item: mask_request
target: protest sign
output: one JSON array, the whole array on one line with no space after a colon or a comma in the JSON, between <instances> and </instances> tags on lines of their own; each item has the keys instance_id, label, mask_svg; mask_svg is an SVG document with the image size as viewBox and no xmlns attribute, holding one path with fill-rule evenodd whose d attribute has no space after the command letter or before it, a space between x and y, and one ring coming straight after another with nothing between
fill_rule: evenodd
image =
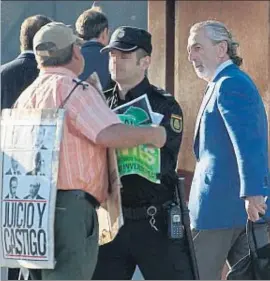
<instances>
[{"instance_id":1,"label":"protest sign","mask_svg":"<svg viewBox=\"0 0 270 281\"><path fill-rule=\"evenodd\" d=\"M160 149L148 146L149 145L141 145L133 148L121 149L116 149L118 168L120 177L128 175L135 174L139 175L154 183L160 183L159 175L160 173ZM135 99L130 102L116 108L114 110L118 115L121 121L126 124L136 126L149 125L154 122L152 116L152 110L147 96L146 94Z\"/></svg>"},{"instance_id":2,"label":"protest sign","mask_svg":"<svg viewBox=\"0 0 270 281\"><path fill-rule=\"evenodd\" d=\"M0 250L1 266L12 267L39 268L54 268L54 223L56 192L60 146L64 116L64 110L60 109L58 111L53 109L35 110L6 109L2 111L1 128L1 187L0 191L1 205L0 204L1 212L0 221L1 225L0 238Z\"/></svg>"}]
</instances>

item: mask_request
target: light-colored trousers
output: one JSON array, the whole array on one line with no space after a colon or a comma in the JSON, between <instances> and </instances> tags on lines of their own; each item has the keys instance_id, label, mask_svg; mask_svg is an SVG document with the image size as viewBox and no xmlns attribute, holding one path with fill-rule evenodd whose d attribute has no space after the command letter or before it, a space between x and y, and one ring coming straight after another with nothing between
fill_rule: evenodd
<instances>
[{"instance_id":1,"label":"light-colored trousers","mask_svg":"<svg viewBox=\"0 0 270 281\"><path fill-rule=\"evenodd\" d=\"M230 267L236 263L248 253L247 236L246 238L245 228L236 228L234 229L201 230L192 229L192 233L200 277L201 280L220 280L223 267L226 261ZM269 242L269 238L266 224L255 224L255 234L258 248L262 247Z\"/></svg>"}]
</instances>

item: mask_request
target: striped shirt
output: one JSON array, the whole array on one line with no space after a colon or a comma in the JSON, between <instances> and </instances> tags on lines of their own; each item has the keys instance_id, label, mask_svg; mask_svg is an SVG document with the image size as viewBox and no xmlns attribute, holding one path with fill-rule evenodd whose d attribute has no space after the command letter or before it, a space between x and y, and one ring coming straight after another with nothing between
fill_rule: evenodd
<instances>
[{"instance_id":1,"label":"striped shirt","mask_svg":"<svg viewBox=\"0 0 270 281\"><path fill-rule=\"evenodd\" d=\"M79 85L73 93L72 93L65 106L66 112L63 131L63 135L60 150L58 182L57 185L60 190L79 189L89 193L96 198L99 202L103 202L107 198L108 185L107 149L96 144L96 139L99 133L104 129L114 124L121 123L117 116L108 107L95 88L90 85L85 89ZM76 75L71 71L65 68L59 67L48 67L44 70L42 70L36 80L24 91L16 102L15 107L20 108L58 108L76 84L72 79L76 79Z\"/></svg>"}]
</instances>

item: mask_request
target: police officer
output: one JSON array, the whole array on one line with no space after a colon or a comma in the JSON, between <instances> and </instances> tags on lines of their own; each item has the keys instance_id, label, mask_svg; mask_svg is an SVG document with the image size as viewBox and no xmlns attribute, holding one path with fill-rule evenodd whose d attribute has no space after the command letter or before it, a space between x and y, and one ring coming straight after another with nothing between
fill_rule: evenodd
<instances>
[{"instance_id":1,"label":"police officer","mask_svg":"<svg viewBox=\"0 0 270 281\"><path fill-rule=\"evenodd\" d=\"M92 279L105 279L110 280L131 279L134 273L137 264L145 279L193 279L188 257L188 249L185 238L173 240L168 237L168 223L166 207L174 200L177 158L182 138L183 120L182 110L179 105L171 95L164 90L151 85L145 74L150 64L152 48L151 41L151 35L145 30L133 27L121 26L113 33L109 44L100 51L109 53L109 67L112 78L116 83L115 87L105 92L109 107L114 108L146 94L148 98L153 111L164 115L160 124L166 128L167 136L166 144L161 150L161 171L160 178L161 184L155 184L138 175L128 175L121 178L123 187L121 195L124 219L124 225L113 241L100 247L97 268ZM149 216L149 206L153 212L154 216Z\"/></svg>"}]
</instances>

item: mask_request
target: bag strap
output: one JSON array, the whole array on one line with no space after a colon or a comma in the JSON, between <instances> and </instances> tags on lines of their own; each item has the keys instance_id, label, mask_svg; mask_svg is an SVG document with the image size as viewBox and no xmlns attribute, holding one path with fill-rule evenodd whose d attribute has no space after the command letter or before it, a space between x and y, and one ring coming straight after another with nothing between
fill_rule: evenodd
<instances>
[{"instance_id":1,"label":"bag strap","mask_svg":"<svg viewBox=\"0 0 270 281\"><path fill-rule=\"evenodd\" d=\"M254 222L253 222L248 219L246 225L246 230L247 238L250 254L251 255L255 258L258 258L258 253L257 255L258 247L258 246L255 233L254 226ZM262 215L261 217L265 222L266 223L270 222L269 218L266 218L268 217Z\"/></svg>"},{"instance_id":2,"label":"bag strap","mask_svg":"<svg viewBox=\"0 0 270 281\"><path fill-rule=\"evenodd\" d=\"M72 81L76 84L75 85L67 96L62 102L58 108L57 110L58 112L58 109L63 108L69 99L71 95L80 84L83 88L84 89L88 86L87 84L80 80L73 79Z\"/></svg>"},{"instance_id":3,"label":"bag strap","mask_svg":"<svg viewBox=\"0 0 270 281\"><path fill-rule=\"evenodd\" d=\"M58 108L57 109L57 113L59 109L64 107L71 95L80 84L83 88L84 89L89 85L83 81L78 79L79 80L75 79L72 79L72 80L75 84L75 85L67 96L62 102ZM13 109L16 103L15 101L14 103L11 107L11 109Z\"/></svg>"},{"instance_id":4,"label":"bag strap","mask_svg":"<svg viewBox=\"0 0 270 281\"><path fill-rule=\"evenodd\" d=\"M258 258L257 251L257 242L254 229L254 223L248 219L246 225L246 231L247 239L249 250L250 255L254 257L254 258Z\"/></svg>"}]
</instances>

